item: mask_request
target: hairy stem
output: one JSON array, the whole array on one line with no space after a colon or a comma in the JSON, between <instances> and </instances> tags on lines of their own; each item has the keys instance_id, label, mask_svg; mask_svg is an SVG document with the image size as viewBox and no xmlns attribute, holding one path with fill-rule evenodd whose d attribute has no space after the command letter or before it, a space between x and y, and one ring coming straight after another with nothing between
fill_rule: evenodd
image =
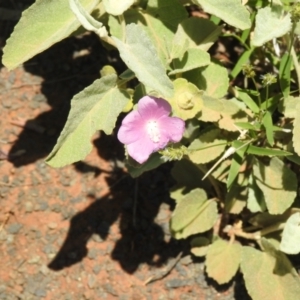
<instances>
[{"instance_id":1,"label":"hairy stem","mask_svg":"<svg viewBox=\"0 0 300 300\"><path fill-rule=\"evenodd\" d=\"M232 226L225 227L224 230L229 236L233 235L252 240L260 240L263 236L273 232L278 231L283 229L285 225L285 223L276 223L272 225L261 230L251 233L243 231L243 229Z\"/></svg>"}]
</instances>

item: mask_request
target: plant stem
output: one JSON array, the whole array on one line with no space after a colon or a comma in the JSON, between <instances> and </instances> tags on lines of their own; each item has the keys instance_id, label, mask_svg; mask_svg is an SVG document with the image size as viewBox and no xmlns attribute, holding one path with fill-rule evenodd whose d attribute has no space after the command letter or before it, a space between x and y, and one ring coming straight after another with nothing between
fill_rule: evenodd
<instances>
[{"instance_id":1,"label":"plant stem","mask_svg":"<svg viewBox=\"0 0 300 300\"><path fill-rule=\"evenodd\" d=\"M297 55L295 51L295 49L293 45L291 49L291 54L293 61L294 67L297 75L298 87L298 93L300 93L300 68Z\"/></svg>"},{"instance_id":2,"label":"plant stem","mask_svg":"<svg viewBox=\"0 0 300 300\"><path fill-rule=\"evenodd\" d=\"M268 109L268 105L269 91L269 87L267 84L266 89L266 102L265 109L267 110Z\"/></svg>"},{"instance_id":3,"label":"plant stem","mask_svg":"<svg viewBox=\"0 0 300 300\"><path fill-rule=\"evenodd\" d=\"M283 229L285 225L285 223L276 223L272 225L261 230L255 231L257 232L249 233L244 231L240 228L230 227L224 228L224 232L228 233L229 236L234 235L244 238L252 240L260 240L262 236L266 235L273 232L278 231Z\"/></svg>"},{"instance_id":4,"label":"plant stem","mask_svg":"<svg viewBox=\"0 0 300 300\"><path fill-rule=\"evenodd\" d=\"M260 110L261 108L261 101L262 103L260 93L258 89L257 84L254 78L252 76L251 78L252 80L256 90L258 94L258 100L259 104L258 102L259 106Z\"/></svg>"},{"instance_id":5,"label":"plant stem","mask_svg":"<svg viewBox=\"0 0 300 300\"><path fill-rule=\"evenodd\" d=\"M126 35L126 24L125 19L123 14L122 14L118 16L120 24L121 24L123 34L122 39L123 43L125 41Z\"/></svg>"}]
</instances>

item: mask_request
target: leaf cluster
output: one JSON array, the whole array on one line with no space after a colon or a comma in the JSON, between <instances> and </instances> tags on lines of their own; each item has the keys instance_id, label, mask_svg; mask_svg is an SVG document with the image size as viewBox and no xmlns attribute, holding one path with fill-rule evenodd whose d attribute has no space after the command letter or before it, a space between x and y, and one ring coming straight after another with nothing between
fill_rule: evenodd
<instances>
[{"instance_id":1,"label":"leaf cluster","mask_svg":"<svg viewBox=\"0 0 300 300\"><path fill-rule=\"evenodd\" d=\"M176 204L170 223L171 232L176 239L190 239L191 251L195 256L206 256L206 273L220 284L228 283L240 269L243 274L248 292L253 299L296 299L300 291L300 280L287 254L299 254L300 214L298 193L300 156L300 69L298 56L299 48L297 37L300 33L299 4L284 0L269 1L259 0L242 1L238 0L146 0L142 1L124 0L62 0L50 1L38 0L25 11L4 49L3 63L7 68L12 69L70 35L85 29L96 33L106 47L117 49L128 69L119 75L112 67L106 66L100 71L101 77L74 97L66 124L54 148L45 161L53 167L61 167L84 159L91 150L91 140L96 131L102 130L107 134L113 133L119 113L131 111L142 96L151 95L166 99L172 105L172 114L186 121L186 129L182 141L152 155L146 163L140 165L128 157L126 162L129 173L135 178L167 161L175 160L172 175L177 183L169 192ZM226 45L225 39L238 47L239 51L232 56L233 49L225 49L225 56L234 57L227 65L217 58L213 45ZM192 14L195 10L201 13L201 17Z\"/></svg>"}]
</instances>

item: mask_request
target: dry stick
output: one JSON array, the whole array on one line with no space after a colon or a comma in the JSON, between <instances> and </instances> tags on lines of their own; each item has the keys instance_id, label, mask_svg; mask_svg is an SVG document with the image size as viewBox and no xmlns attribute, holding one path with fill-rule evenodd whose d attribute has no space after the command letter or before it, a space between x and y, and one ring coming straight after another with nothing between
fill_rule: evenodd
<instances>
[{"instance_id":1,"label":"dry stick","mask_svg":"<svg viewBox=\"0 0 300 300\"><path fill-rule=\"evenodd\" d=\"M165 277L170 273L180 260L183 254L183 251L181 251L170 265L164 270L163 270L156 275L152 276L145 281L144 284L145 285L146 285L150 283L164 278Z\"/></svg>"},{"instance_id":2,"label":"dry stick","mask_svg":"<svg viewBox=\"0 0 300 300\"><path fill-rule=\"evenodd\" d=\"M11 214L13 213L9 212L8 211L6 218L2 224L1 223L0 229L0 233L2 231L4 227L7 223L9 219Z\"/></svg>"}]
</instances>

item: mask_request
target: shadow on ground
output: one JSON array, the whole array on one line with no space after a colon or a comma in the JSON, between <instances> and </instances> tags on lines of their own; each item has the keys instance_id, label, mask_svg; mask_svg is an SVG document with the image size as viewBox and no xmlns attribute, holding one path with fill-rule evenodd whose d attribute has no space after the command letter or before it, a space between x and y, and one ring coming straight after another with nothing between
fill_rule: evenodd
<instances>
[{"instance_id":1,"label":"shadow on ground","mask_svg":"<svg viewBox=\"0 0 300 300\"><path fill-rule=\"evenodd\" d=\"M162 226L155 223L154 220L162 203L167 203L172 207L174 204L168 195L168 187L172 183L167 175L171 165L165 165L155 171L149 172L141 176L138 180L134 179L123 173L119 172L118 179L111 177L108 180L108 185L112 186L110 193L99 199L93 199L93 203L88 208L74 216L71 220L71 224L66 239L59 252L49 265L52 270L60 270L81 261L87 254L87 243L93 234L97 234L103 239L107 238L111 225L119 219L119 226L121 234L121 238L117 240L111 254L111 258L118 261L124 270L129 273L133 273L138 268L141 263L145 263L155 266L160 266L166 262L169 258L177 256L179 252L186 248L187 242L182 242L172 239L165 241L165 235L170 235L168 227L168 221ZM95 195L89 195L92 199Z\"/></svg>"},{"instance_id":2,"label":"shadow on ground","mask_svg":"<svg viewBox=\"0 0 300 300\"><path fill-rule=\"evenodd\" d=\"M125 67L118 55L118 51L107 51L103 46L97 36L91 33L86 33L81 35L68 38L54 45L47 50L24 63L24 69L31 74L42 77L41 94L36 96L32 99L28 99L28 105L35 105L38 109L39 101L48 103L52 110L40 114L35 119L27 120L23 130L12 147L9 154L9 160L17 167L23 166L32 163L41 158L45 157L51 152L66 121L70 108L70 102L73 96L88 86L95 80L100 77L99 71L105 65L110 64L119 72L123 71ZM0 20L1 29L0 34L1 47L3 47L7 39L10 35L16 23L15 20ZM30 0L20 1L21 0L0 1L0 7L6 8L11 10L20 11L35 1ZM35 126L41 128L41 132L29 129ZM25 153L17 157L14 153ZM32 82L22 82L22 84L32 84Z\"/></svg>"}]
</instances>

